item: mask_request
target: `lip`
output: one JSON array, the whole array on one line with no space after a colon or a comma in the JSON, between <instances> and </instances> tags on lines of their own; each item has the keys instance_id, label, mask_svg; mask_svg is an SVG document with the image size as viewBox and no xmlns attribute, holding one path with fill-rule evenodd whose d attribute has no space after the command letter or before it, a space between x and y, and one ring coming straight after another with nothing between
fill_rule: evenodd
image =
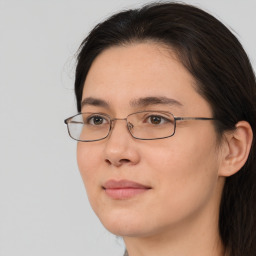
<instances>
[{"instance_id":1,"label":"lip","mask_svg":"<svg viewBox=\"0 0 256 256\"><path fill-rule=\"evenodd\" d=\"M105 192L107 195L108 196L113 199L120 200L128 199L143 193L151 189L151 187L132 181L128 180L118 180L120 181L114 180L108 180L105 184L104 182L103 188Z\"/></svg>"}]
</instances>

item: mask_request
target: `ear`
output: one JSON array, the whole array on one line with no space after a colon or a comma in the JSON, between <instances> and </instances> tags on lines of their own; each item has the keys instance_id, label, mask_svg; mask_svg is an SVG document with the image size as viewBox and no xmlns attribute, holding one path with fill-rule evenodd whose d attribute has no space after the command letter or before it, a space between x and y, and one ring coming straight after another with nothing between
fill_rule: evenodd
<instances>
[{"instance_id":1,"label":"ear","mask_svg":"<svg viewBox=\"0 0 256 256\"><path fill-rule=\"evenodd\" d=\"M249 123L245 121L241 121L236 124L236 129L233 131L226 132L221 146L221 159L219 169L219 176L227 177L232 175L239 171L243 166L247 160L250 151L253 138L253 133L251 127Z\"/></svg>"}]
</instances>

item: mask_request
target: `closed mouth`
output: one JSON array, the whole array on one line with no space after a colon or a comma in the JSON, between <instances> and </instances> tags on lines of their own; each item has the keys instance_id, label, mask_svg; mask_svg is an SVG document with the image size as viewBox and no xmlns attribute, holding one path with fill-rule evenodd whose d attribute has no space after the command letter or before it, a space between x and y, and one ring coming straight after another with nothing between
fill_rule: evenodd
<instances>
[{"instance_id":1,"label":"closed mouth","mask_svg":"<svg viewBox=\"0 0 256 256\"><path fill-rule=\"evenodd\" d=\"M151 189L151 187L135 182L127 180L118 180L120 181L113 180L109 180L103 185L103 189L104 189L107 195L113 199L120 200L128 199L135 196L147 191Z\"/></svg>"}]
</instances>

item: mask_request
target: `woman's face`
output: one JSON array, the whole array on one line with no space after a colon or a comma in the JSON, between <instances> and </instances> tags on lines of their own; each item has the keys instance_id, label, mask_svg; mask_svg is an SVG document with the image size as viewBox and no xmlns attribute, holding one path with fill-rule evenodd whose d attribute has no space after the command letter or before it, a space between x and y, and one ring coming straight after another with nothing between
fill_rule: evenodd
<instances>
[{"instance_id":1,"label":"woman's face","mask_svg":"<svg viewBox=\"0 0 256 256\"><path fill-rule=\"evenodd\" d=\"M155 235L169 231L190 223L212 221L217 216L222 186L218 175L219 153L213 121L178 121L175 135L169 138L158 140L139 140L132 137L127 128L125 121L117 120L109 137L103 140L94 142L79 142L77 148L77 156L79 168L87 191L88 197L93 209L105 227L114 234L125 236L148 236ZM165 47L152 43L135 43L127 46L113 47L104 51L95 60L90 69L84 85L83 100L90 98L82 107L82 112L99 112L108 114L113 118L125 118L132 113L144 110L158 110L171 112L178 117L213 117L209 103L196 92L194 79L182 65L172 52Z\"/></svg>"}]
</instances>

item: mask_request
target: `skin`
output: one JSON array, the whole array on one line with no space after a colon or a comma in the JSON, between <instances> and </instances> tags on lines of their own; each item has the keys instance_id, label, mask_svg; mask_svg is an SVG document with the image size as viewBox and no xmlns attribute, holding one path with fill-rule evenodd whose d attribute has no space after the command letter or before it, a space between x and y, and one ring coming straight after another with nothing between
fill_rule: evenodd
<instances>
[{"instance_id":1,"label":"skin","mask_svg":"<svg viewBox=\"0 0 256 256\"><path fill-rule=\"evenodd\" d=\"M213 121L178 121L175 135L167 139L148 141L134 139L128 132L125 121L116 121L109 137L100 141L87 143L78 141L77 152L77 158L80 172L84 182L90 203L93 209L103 224L110 232L123 237L130 256L149 255L183 255L195 256L202 255L223 255L223 249L218 232L218 216L220 200L225 178L223 174L223 160L228 151L228 146L223 146L218 143ZM83 106L82 111L103 112L113 117L124 118L131 113L142 110L163 110L172 112L175 116L196 117L212 117L211 108L205 99L196 92L194 79L182 65L171 50L158 44L150 42L145 42L109 48L99 55L92 64L84 85L83 99L91 97L108 101L108 107L89 104ZM119 180L124 179L131 180L150 187L147 191L128 199L115 200L107 195L102 187L104 183L110 179ZM150 96L168 97L179 101L181 105L156 104L145 106L131 106L130 102L135 99Z\"/></svg>"}]
</instances>

